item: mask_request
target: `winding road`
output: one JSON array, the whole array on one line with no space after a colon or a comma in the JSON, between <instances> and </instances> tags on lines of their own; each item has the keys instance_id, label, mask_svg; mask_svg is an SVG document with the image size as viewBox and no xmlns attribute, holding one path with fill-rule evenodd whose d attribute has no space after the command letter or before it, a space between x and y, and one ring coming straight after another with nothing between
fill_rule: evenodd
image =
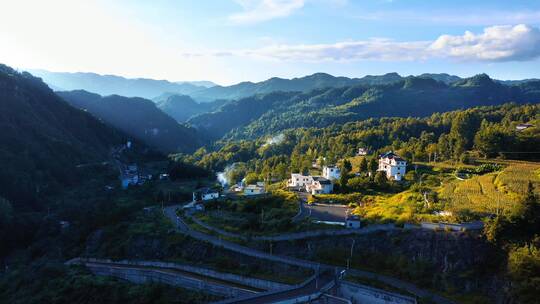
<instances>
[{"instance_id":1,"label":"winding road","mask_svg":"<svg viewBox=\"0 0 540 304\"><path fill-rule=\"evenodd\" d=\"M216 236L210 235L191 229L181 218L176 215L176 210L182 208L184 205L174 205L164 208L164 215L169 218L178 232L186 234L196 239L210 243L216 246L222 247L229 250L254 257L272 261L279 262L291 265L309 268L316 270L320 269L323 272L329 270L339 272L345 269L329 265L321 264L312 261L304 260L286 256L273 255L228 241L222 239ZM346 272L355 276L376 280L384 283L399 289L405 290L410 293L415 295L420 298L427 298L438 304L455 304L454 302L426 290L419 288L413 284L402 281L398 279L370 272L350 269Z\"/></svg>"}]
</instances>

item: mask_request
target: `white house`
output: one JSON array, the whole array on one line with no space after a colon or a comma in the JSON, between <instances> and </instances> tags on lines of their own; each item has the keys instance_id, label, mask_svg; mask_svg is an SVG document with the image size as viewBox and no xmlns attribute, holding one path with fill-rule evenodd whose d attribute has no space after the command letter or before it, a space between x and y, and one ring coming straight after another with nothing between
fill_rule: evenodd
<instances>
[{"instance_id":1,"label":"white house","mask_svg":"<svg viewBox=\"0 0 540 304\"><path fill-rule=\"evenodd\" d=\"M202 188L193 192L193 202L204 201L206 201L219 198L219 193L217 190L208 188Z\"/></svg>"},{"instance_id":2,"label":"white house","mask_svg":"<svg viewBox=\"0 0 540 304\"><path fill-rule=\"evenodd\" d=\"M330 180L335 180L340 178L341 174L340 169L335 166L324 166L323 169L323 177Z\"/></svg>"},{"instance_id":3,"label":"white house","mask_svg":"<svg viewBox=\"0 0 540 304\"><path fill-rule=\"evenodd\" d=\"M297 173L293 173L292 175L291 173L291 179L289 179L287 183L288 187L299 188L303 188L307 185L311 185L313 182L313 177L311 176L305 176L301 174Z\"/></svg>"},{"instance_id":4,"label":"white house","mask_svg":"<svg viewBox=\"0 0 540 304\"><path fill-rule=\"evenodd\" d=\"M357 154L359 156L366 156L368 154L368 150L365 148L359 148Z\"/></svg>"},{"instance_id":5,"label":"white house","mask_svg":"<svg viewBox=\"0 0 540 304\"><path fill-rule=\"evenodd\" d=\"M406 166L407 164L405 160L396 154L390 151L384 154L380 155L379 160L379 164L378 171L382 171L386 172L387 178L392 178L397 181L400 181L406 172Z\"/></svg>"},{"instance_id":6,"label":"white house","mask_svg":"<svg viewBox=\"0 0 540 304\"><path fill-rule=\"evenodd\" d=\"M314 195L317 194L327 194L332 193L333 189L333 185L331 181L331 180L328 179L323 177L318 176L314 176L313 178L312 176L313 182L314 183L307 185L306 186L306 191Z\"/></svg>"},{"instance_id":7,"label":"white house","mask_svg":"<svg viewBox=\"0 0 540 304\"><path fill-rule=\"evenodd\" d=\"M261 182L256 183L258 184L252 185L247 185L244 189L244 195L250 196L251 195L258 195L266 193L265 188L265 184Z\"/></svg>"}]
</instances>

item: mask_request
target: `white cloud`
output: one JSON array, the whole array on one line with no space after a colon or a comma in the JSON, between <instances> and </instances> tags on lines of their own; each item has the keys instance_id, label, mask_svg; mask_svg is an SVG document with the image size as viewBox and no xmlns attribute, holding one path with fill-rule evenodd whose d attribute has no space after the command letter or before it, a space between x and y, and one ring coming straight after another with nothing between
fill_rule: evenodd
<instances>
[{"instance_id":1,"label":"white cloud","mask_svg":"<svg viewBox=\"0 0 540 304\"><path fill-rule=\"evenodd\" d=\"M294 45L275 45L253 50L245 50L235 53L241 55L289 61L340 61L363 60L392 60L396 58L403 60L413 60L425 56L421 53L429 46L429 43L420 41L416 42L398 42L386 39L373 39L364 41L349 41L332 44Z\"/></svg>"},{"instance_id":2,"label":"white cloud","mask_svg":"<svg viewBox=\"0 0 540 304\"><path fill-rule=\"evenodd\" d=\"M235 23L244 24L256 23L266 21L277 18L286 17L305 6L305 0L234 0L243 7L244 12L237 13L229 16L229 19Z\"/></svg>"},{"instance_id":3,"label":"white cloud","mask_svg":"<svg viewBox=\"0 0 540 304\"><path fill-rule=\"evenodd\" d=\"M433 58L450 58L465 61L521 61L534 59L540 56L540 31L536 28L522 24L514 26L494 26L485 28L483 33L477 34L468 31L462 36L443 35L432 41L407 41L403 42L387 39L374 39L355 41L348 41L329 44L300 44L296 45L284 44L277 44L255 49L216 51L205 54L188 54L192 56L210 55L217 57L229 56L248 57L281 61L299 61L310 62L333 61L339 62L363 60L392 61L402 61L425 60Z\"/></svg>"},{"instance_id":4,"label":"white cloud","mask_svg":"<svg viewBox=\"0 0 540 304\"><path fill-rule=\"evenodd\" d=\"M540 56L540 31L536 28L521 24L514 26L494 26L486 28L482 34L477 34L467 31L464 35L460 36L443 35L430 45L430 50L438 56L458 58L464 60L495 61L520 61L529 60Z\"/></svg>"}]
</instances>

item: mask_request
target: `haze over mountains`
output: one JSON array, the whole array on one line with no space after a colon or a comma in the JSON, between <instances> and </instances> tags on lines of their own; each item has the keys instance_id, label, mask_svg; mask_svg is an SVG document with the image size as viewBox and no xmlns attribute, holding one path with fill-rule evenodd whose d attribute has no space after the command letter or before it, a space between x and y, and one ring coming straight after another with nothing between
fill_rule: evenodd
<instances>
[{"instance_id":1,"label":"haze over mountains","mask_svg":"<svg viewBox=\"0 0 540 304\"><path fill-rule=\"evenodd\" d=\"M503 82L495 80L484 74L465 79L447 74L425 74L418 76L403 77L396 73L358 78L337 77L327 74L319 73L304 77L291 79L272 78L258 83L246 82L231 86L217 86L203 88L190 84L179 84L148 79L134 79L85 73L45 73L51 83L58 76L71 86L87 86L103 92L120 90L128 95L140 94L144 95L157 94L153 100L115 95L105 96L82 90L57 92L58 95L75 107L86 111L109 125L157 150L168 153L191 152L209 142L223 137L232 138L251 138L277 133L290 128L327 126L333 124L379 117L402 116L427 116L433 113L486 105L494 105L510 102L523 103L540 101L540 81L530 80ZM182 87L190 93L184 94L168 90Z\"/></svg>"},{"instance_id":2,"label":"haze over mountains","mask_svg":"<svg viewBox=\"0 0 540 304\"><path fill-rule=\"evenodd\" d=\"M116 76L105 76L89 73L57 73L45 72L40 74L51 85L82 89L92 92L118 93L111 97L103 97L83 91L65 92L58 93L75 106L84 109L130 135L145 142L150 146L165 152L192 151L209 140L218 139L226 135L230 137L249 138L275 133L290 128L323 126L376 117L401 116L424 116L439 112L485 105L495 105L507 102L539 102L539 80L504 81L494 80L484 74L465 79L444 73L434 73L403 77L397 73L390 73L374 76L370 75L359 78L336 77L325 73L318 73L300 78L284 79L275 77L261 82L244 82L229 86L200 87L193 84L183 84L147 79L128 79ZM152 101L139 98L126 98L118 95L123 94L129 96L153 96ZM181 125L187 123L200 131Z\"/></svg>"},{"instance_id":3,"label":"haze over mountains","mask_svg":"<svg viewBox=\"0 0 540 304\"><path fill-rule=\"evenodd\" d=\"M172 92L178 94L188 94L215 85L211 82L206 81L184 82L172 82L165 80L158 80L143 78L130 79L113 75L101 75L93 73L75 73L51 72L44 70L29 70L32 74L43 79L54 91L84 90L102 95L119 95L129 97L134 97L153 98L166 92Z\"/></svg>"},{"instance_id":4,"label":"haze over mountains","mask_svg":"<svg viewBox=\"0 0 540 304\"><path fill-rule=\"evenodd\" d=\"M195 130L180 124L157 108L155 103L149 100L137 97L130 98L116 95L112 95L104 97L99 95L82 90L73 91L57 92L58 95L75 107L85 110L114 127L158 150L165 152L192 152L197 148L203 144L202 139L197 135Z\"/></svg>"},{"instance_id":5,"label":"haze over mountains","mask_svg":"<svg viewBox=\"0 0 540 304\"><path fill-rule=\"evenodd\" d=\"M286 79L275 77L259 82L243 82L228 86L220 86L208 81L178 82L172 82L165 80L157 80L144 78L132 79L111 75L101 75L93 73L74 73L52 72L41 70L30 70L35 75L42 78L52 88L57 91L76 90L84 90L105 96L114 94L129 97L141 97L156 100L163 99L163 96L180 95L187 95L197 102L211 102L217 100L234 100L258 94L265 94L278 91L289 92L308 92L315 89L334 88L356 85L375 85L388 84L400 81L410 76L404 77L395 72L382 75L369 75L359 78L338 77L323 73L318 73L298 78ZM431 78L449 84L461 80L462 78L444 73L426 73L416 76L423 78ZM506 84L514 84L535 79L521 80L499 81Z\"/></svg>"}]
</instances>

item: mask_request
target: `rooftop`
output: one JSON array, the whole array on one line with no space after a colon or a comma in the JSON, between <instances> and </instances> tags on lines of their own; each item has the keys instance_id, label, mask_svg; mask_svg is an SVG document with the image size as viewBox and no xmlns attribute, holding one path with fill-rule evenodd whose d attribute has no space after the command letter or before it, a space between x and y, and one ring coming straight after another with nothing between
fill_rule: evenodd
<instances>
[{"instance_id":1,"label":"rooftop","mask_svg":"<svg viewBox=\"0 0 540 304\"><path fill-rule=\"evenodd\" d=\"M396 154L392 151L389 151L389 152L382 154L378 157L382 158L395 159L397 161L404 161L406 160L400 157L400 156Z\"/></svg>"},{"instance_id":2,"label":"rooftop","mask_svg":"<svg viewBox=\"0 0 540 304\"><path fill-rule=\"evenodd\" d=\"M314 181L318 181L321 184L331 184L331 181L330 180L323 177L318 176L314 176L313 179Z\"/></svg>"}]
</instances>

